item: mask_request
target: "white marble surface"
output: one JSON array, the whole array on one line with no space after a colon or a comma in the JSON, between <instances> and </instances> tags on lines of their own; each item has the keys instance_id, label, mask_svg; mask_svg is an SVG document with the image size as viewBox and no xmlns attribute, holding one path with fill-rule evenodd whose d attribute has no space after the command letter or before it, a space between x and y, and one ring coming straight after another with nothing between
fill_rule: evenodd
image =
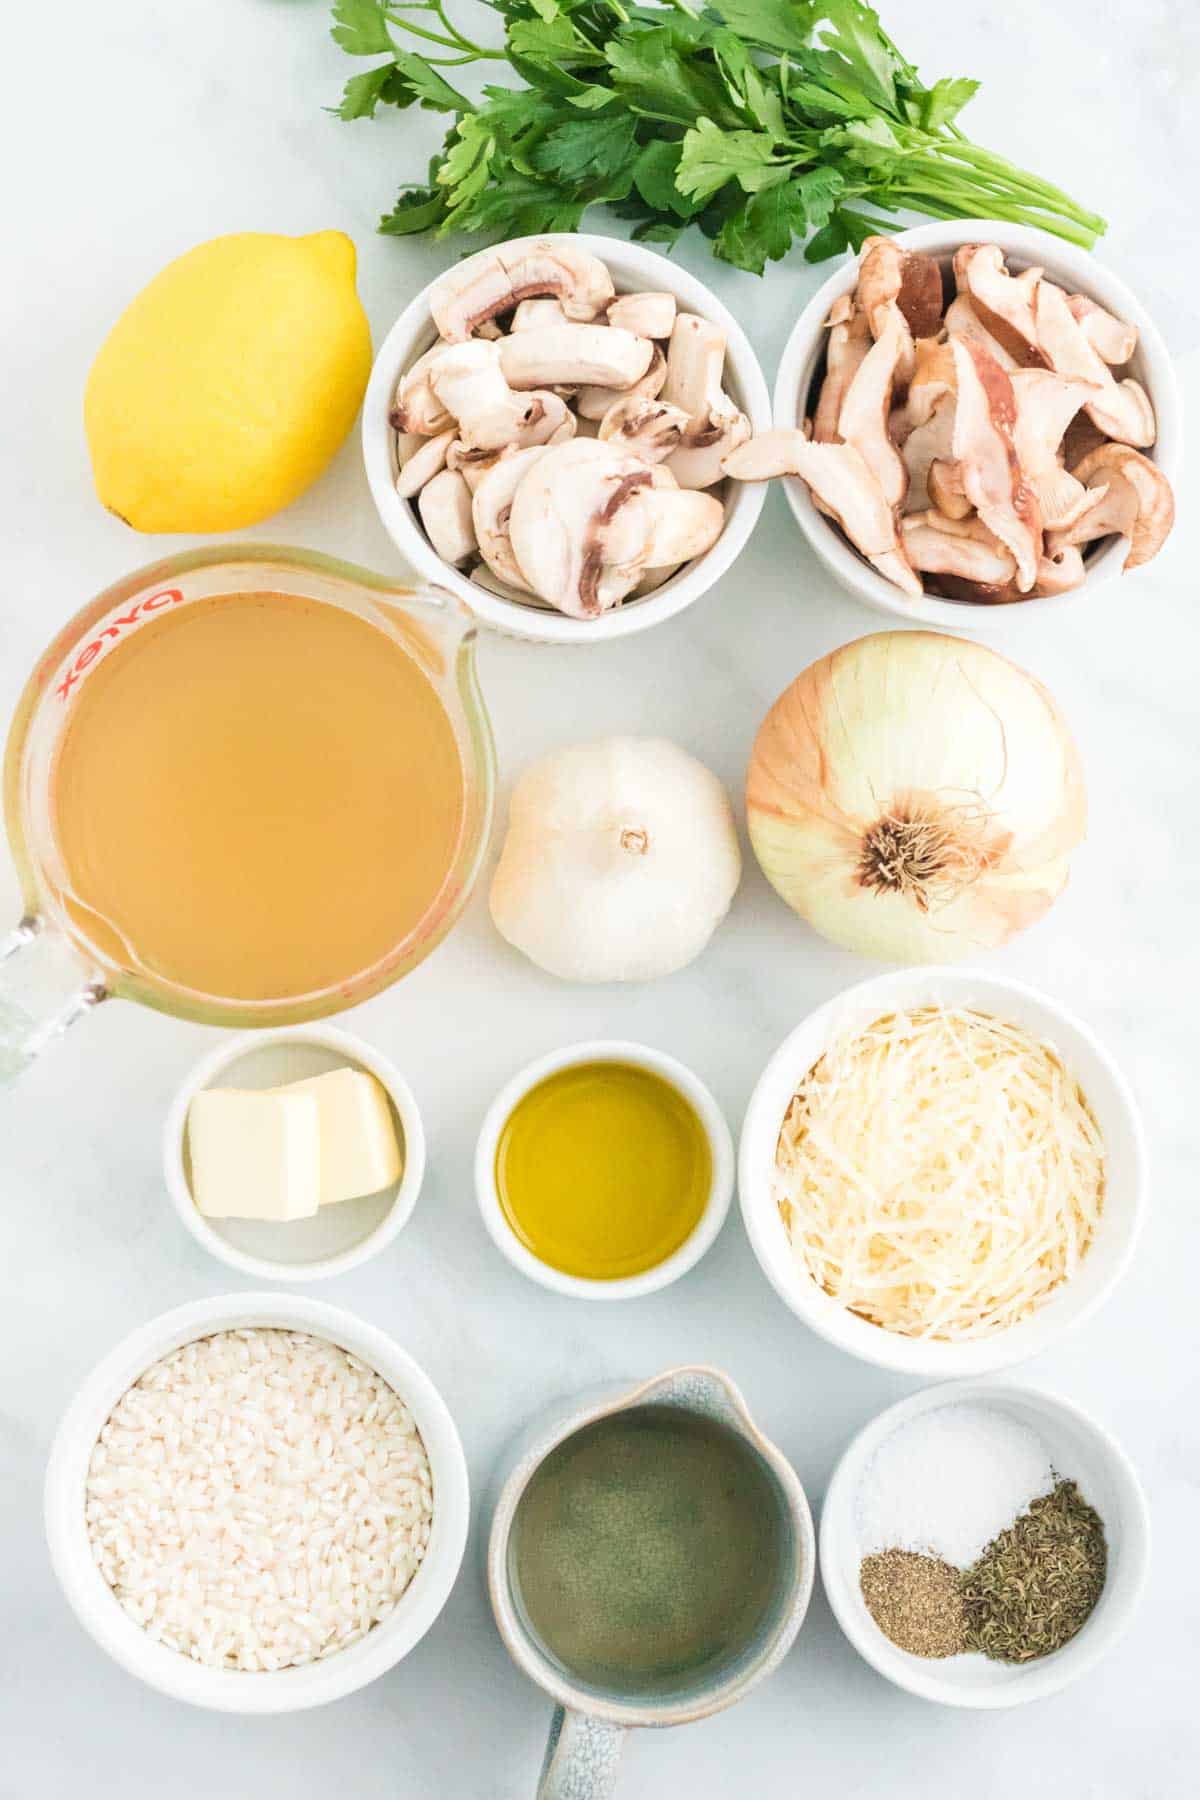
<instances>
[{"instance_id":1,"label":"white marble surface","mask_svg":"<svg viewBox=\"0 0 1200 1800\"><path fill-rule=\"evenodd\" d=\"M1093 822L1062 903L992 965L1043 985L1089 1018L1119 1054L1146 1107L1154 1170L1152 1219L1134 1269L1101 1316L1027 1373L1095 1411L1129 1447L1150 1492L1157 1532L1156 1563L1142 1612L1126 1641L1089 1679L1055 1700L1008 1715L953 1714L904 1697L857 1660L818 1595L798 1645L774 1680L733 1713L630 1745L621 1800L742 1793L1155 1800L1194 1791L1200 1750L1195 1655L1200 1636L1195 1166L1198 754L1194 482L1185 482L1176 540L1153 568L1062 623L1025 631L1016 653L1054 688L1078 732L1089 775ZM170 1093L213 1034L114 1003L74 1034L0 1111L3 1490L0 1793L15 1800L245 1800L350 1793L358 1800L524 1800L532 1794L550 1705L511 1668L491 1625L480 1577L481 1517L452 1603L420 1648L385 1680L325 1711L275 1720L220 1720L157 1697L121 1672L81 1634L51 1578L39 1525L40 1476L55 1420L86 1369L136 1322L172 1305L238 1284L181 1231L162 1190L157 1140ZM109 321L159 265L194 242L227 230L346 228L359 244L362 291L377 335L447 254L430 243L380 240L372 228L401 177L418 172L440 128L427 114L349 127L321 114L347 72L318 0L70 0L4 9L5 280L0 288L6 572L0 595L0 711L7 715L29 662L78 604L119 573L181 543L137 540L94 503L79 423L83 375ZM581 992L542 977L498 942L480 896L453 937L410 980L345 1020L402 1063L426 1112L432 1171L410 1228L382 1260L320 1289L391 1331L428 1367L458 1419L480 1489L510 1431L550 1395L695 1357L726 1366L818 1499L847 1436L910 1385L857 1365L805 1333L765 1286L735 1215L703 1266L670 1292L617 1311L565 1302L528 1284L495 1253L475 1214L469 1170L476 1124L498 1084L526 1058L574 1038L613 1033L643 1038L693 1062L736 1121L763 1060L803 1011L867 970L802 929L750 866L731 917L699 964L656 987ZM1164 0L1020 0L946 8L889 0L886 21L927 74L974 72L986 83L967 120L974 136L1060 180L1113 219L1103 252L1154 312L1199 402L1196 108L1200 50L1191 11ZM584 655L487 642L482 669L506 779L543 748L607 731L652 730L675 736L738 787L756 724L783 682L812 658L878 623L829 587L773 494L753 544L717 592L661 632ZM351 442L319 487L258 534L392 566ZM714 268L697 242L681 254L738 311L771 375L789 323L818 278L797 259L762 282Z\"/></svg>"}]
</instances>

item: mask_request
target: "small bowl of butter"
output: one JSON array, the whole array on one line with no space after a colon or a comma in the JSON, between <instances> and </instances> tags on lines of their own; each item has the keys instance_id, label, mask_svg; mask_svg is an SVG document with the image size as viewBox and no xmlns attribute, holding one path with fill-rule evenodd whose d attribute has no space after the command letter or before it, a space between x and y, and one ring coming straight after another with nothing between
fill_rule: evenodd
<instances>
[{"instance_id":1,"label":"small bowl of butter","mask_svg":"<svg viewBox=\"0 0 1200 1800\"><path fill-rule=\"evenodd\" d=\"M194 1068L172 1102L164 1132L164 1168L169 1193L186 1228L209 1252L242 1273L284 1281L306 1281L340 1274L373 1256L398 1234L412 1213L426 1168L424 1134L414 1095L398 1069L368 1043L332 1027L310 1026L250 1032L223 1043Z\"/></svg>"}]
</instances>

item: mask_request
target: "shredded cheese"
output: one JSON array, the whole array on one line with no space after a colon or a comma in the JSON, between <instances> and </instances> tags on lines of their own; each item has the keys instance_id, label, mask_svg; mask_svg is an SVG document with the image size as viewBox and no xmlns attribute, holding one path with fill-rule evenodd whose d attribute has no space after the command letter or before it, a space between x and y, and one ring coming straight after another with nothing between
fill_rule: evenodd
<instances>
[{"instance_id":1,"label":"shredded cheese","mask_svg":"<svg viewBox=\"0 0 1200 1800\"><path fill-rule=\"evenodd\" d=\"M784 1117L776 1153L775 1196L799 1268L841 1305L883 1328L906 1336L963 1341L1001 1332L1033 1313L1077 1269L1093 1238L1104 1205L1104 1141L1085 1097L1051 1045L1036 1040L1019 1027L979 1012L932 1006L886 1016L835 1043L807 1074Z\"/></svg>"}]
</instances>

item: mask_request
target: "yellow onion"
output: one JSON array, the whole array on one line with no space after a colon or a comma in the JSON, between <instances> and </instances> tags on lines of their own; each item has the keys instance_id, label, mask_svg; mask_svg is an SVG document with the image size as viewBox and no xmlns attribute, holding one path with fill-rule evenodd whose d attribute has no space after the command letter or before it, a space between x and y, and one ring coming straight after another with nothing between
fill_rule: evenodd
<instances>
[{"instance_id":1,"label":"yellow onion","mask_svg":"<svg viewBox=\"0 0 1200 1800\"><path fill-rule=\"evenodd\" d=\"M817 661L796 678L767 714L754 745L746 784L750 838L764 872L785 901L827 938L858 953L893 961L951 960L1004 942L1045 914L1067 882L1069 854L1085 836L1086 807L1081 758L1057 704L1045 687L1006 658L973 642L925 631L896 631L863 637Z\"/></svg>"}]
</instances>

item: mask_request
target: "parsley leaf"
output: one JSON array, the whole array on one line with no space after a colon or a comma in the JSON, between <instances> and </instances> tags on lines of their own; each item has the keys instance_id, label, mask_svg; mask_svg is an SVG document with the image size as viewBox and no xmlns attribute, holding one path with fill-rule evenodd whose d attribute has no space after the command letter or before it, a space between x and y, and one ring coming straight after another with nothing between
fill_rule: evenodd
<instances>
[{"instance_id":1,"label":"parsley leaf","mask_svg":"<svg viewBox=\"0 0 1200 1800\"><path fill-rule=\"evenodd\" d=\"M979 82L966 78L943 78L924 94L921 115L921 122L926 130L935 131L953 121L979 88Z\"/></svg>"},{"instance_id":2,"label":"parsley leaf","mask_svg":"<svg viewBox=\"0 0 1200 1800\"><path fill-rule=\"evenodd\" d=\"M432 186L410 187L401 193L392 212L381 219L379 229L383 234L400 236L425 232L437 226L445 215L446 199L444 192Z\"/></svg>"},{"instance_id":3,"label":"parsley leaf","mask_svg":"<svg viewBox=\"0 0 1200 1800\"><path fill-rule=\"evenodd\" d=\"M692 218L701 210L703 202L694 200L681 190L676 180L683 148L682 141L660 139L653 140L641 148L634 172L634 180L638 192L647 205L656 210L686 220Z\"/></svg>"},{"instance_id":4,"label":"parsley leaf","mask_svg":"<svg viewBox=\"0 0 1200 1800\"><path fill-rule=\"evenodd\" d=\"M394 47L388 27L384 0L338 0L332 9L335 22L330 32L336 42L351 55L390 54Z\"/></svg>"},{"instance_id":5,"label":"parsley leaf","mask_svg":"<svg viewBox=\"0 0 1200 1800\"><path fill-rule=\"evenodd\" d=\"M685 195L693 199L705 200L735 179L748 194L786 179L790 165L775 161L775 142L766 134L743 130L724 132L708 118L701 118L696 127L686 132L676 175L676 184Z\"/></svg>"},{"instance_id":6,"label":"parsley leaf","mask_svg":"<svg viewBox=\"0 0 1200 1800\"><path fill-rule=\"evenodd\" d=\"M530 159L534 169L554 177L565 186L572 183L610 185L623 175L626 192L633 178L634 163L637 155L636 121L627 114L619 114L571 119L554 127L534 150Z\"/></svg>"},{"instance_id":7,"label":"parsley leaf","mask_svg":"<svg viewBox=\"0 0 1200 1800\"><path fill-rule=\"evenodd\" d=\"M386 97L384 91L393 77L393 65L386 63L351 77L346 83L340 104L334 111L344 120L373 117L380 101ZM405 89L404 96L394 103L404 106L411 103L411 97Z\"/></svg>"},{"instance_id":8,"label":"parsley leaf","mask_svg":"<svg viewBox=\"0 0 1200 1800\"><path fill-rule=\"evenodd\" d=\"M740 123L711 67L689 54L686 61L668 28L653 28L615 37L605 49L614 87L636 114L690 126L702 114L731 127Z\"/></svg>"}]
</instances>

